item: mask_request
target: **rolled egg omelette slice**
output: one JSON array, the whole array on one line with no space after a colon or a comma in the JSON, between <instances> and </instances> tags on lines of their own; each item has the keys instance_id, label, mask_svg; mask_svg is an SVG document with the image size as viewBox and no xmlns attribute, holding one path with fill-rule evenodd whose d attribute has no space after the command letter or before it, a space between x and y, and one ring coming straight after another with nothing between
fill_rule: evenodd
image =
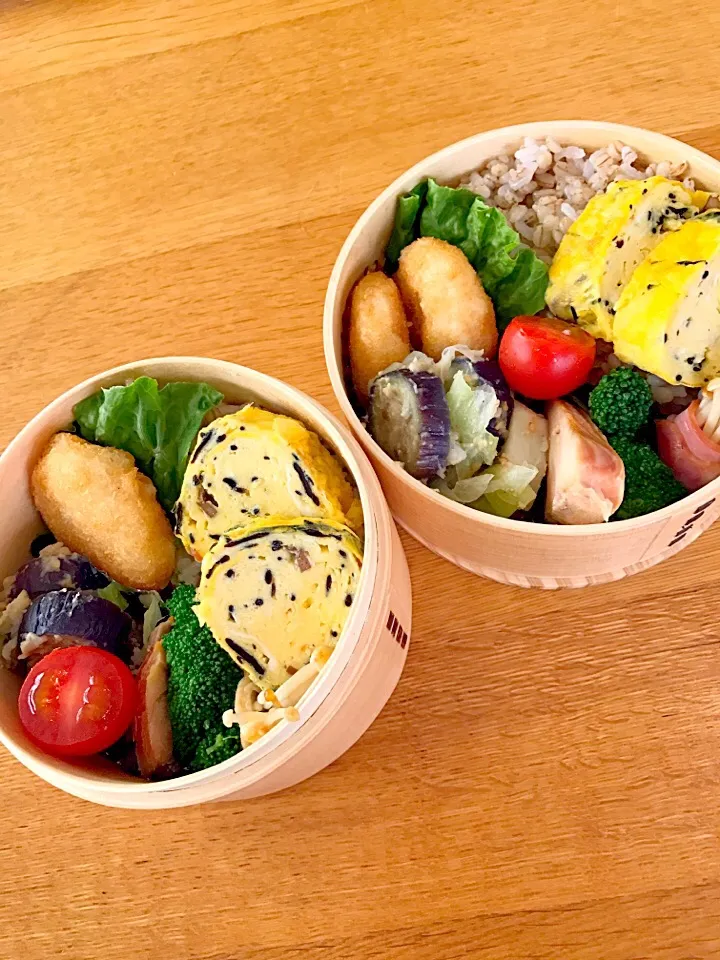
<instances>
[{"instance_id":1,"label":"rolled egg omelette slice","mask_svg":"<svg viewBox=\"0 0 720 960\"><path fill-rule=\"evenodd\" d=\"M704 213L685 223L678 231L668 234L635 271L618 304L614 332L614 352L624 362L634 364L670 383L698 388L720 374L720 210L712 210Z\"/></svg>"},{"instance_id":2,"label":"rolled egg omelette slice","mask_svg":"<svg viewBox=\"0 0 720 960\"><path fill-rule=\"evenodd\" d=\"M346 524L359 533L362 528L362 511L357 491L348 480L340 463L323 445L318 436L299 421L249 404L238 412L218 418L200 431L185 474L176 510L176 530L189 554L199 561L226 531L272 515L324 518Z\"/></svg>"},{"instance_id":3,"label":"rolled egg omelette slice","mask_svg":"<svg viewBox=\"0 0 720 960\"><path fill-rule=\"evenodd\" d=\"M664 233L681 225L683 221L695 215L707 201L709 194L701 191L690 192L679 182L656 176L645 180L613 182L603 193L592 198L562 239L549 271L549 284L546 296L547 305L556 316L575 321L595 337L612 341L616 305L634 270L660 241Z\"/></svg>"},{"instance_id":4,"label":"rolled egg omelette slice","mask_svg":"<svg viewBox=\"0 0 720 960\"><path fill-rule=\"evenodd\" d=\"M309 661L314 649L324 646L334 648L355 600L361 570L362 550L359 538L347 527L335 521L279 517L270 517L230 532L213 545L203 560L196 611L199 621L207 625L216 640L261 689L275 689Z\"/></svg>"}]
</instances>

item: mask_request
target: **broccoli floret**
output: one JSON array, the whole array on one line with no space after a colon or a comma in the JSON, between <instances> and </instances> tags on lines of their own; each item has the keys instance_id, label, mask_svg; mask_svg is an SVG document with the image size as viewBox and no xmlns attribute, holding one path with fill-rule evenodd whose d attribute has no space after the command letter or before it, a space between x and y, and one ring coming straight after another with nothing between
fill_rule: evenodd
<instances>
[{"instance_id":1,"label":"broccoli floret","mask_svg":"<svg viewBox=\"0 0 720 960\"><path fill-rule=\"evenodd\" d=\"M614 519L628 519L641 516L663 508L687 495L687 490L675 478L669 467L663 462L649 445L624 437L609 437L610 442L623 461L626 473L624 498L620 507L614 515Z\"/></svg>"},{"instance_id":2,"label":"broccoli floret","mask_svg":"<svg viewBox=\"0 0 720 960\"><path fill-rule=\"evenodd\" d=\"M605 375L591 392L589 398L589 407L592 419L607 436L635 437L648 420L653 401L652 391L647 381L641 374L629 367L623 367L616 369Z\"/></svg>"},{"instance_id":3,"label":"broccoli floret","mask_svg":"<svg viewBox=\"0 0 720 960\"><path fill-rule=\"evenodd\" d=\"M201 627L193 609L195 590L191 585L181 584L176 587L167 605L174 619L174 625L163 640L169 670L168 683L168 702L175 757L182 766L191 771L201 770L227 759L242 750L238 727L227 729L222 722L222 713L233 705L236 688L243 675L227 653L218 645L207 627Z\"/></svg>"},{"instance_id":4,"label":"broccoli floret","mask_svg":"<svg viewBox=\"0 0 720 960\"><path fill-rule=\"evenodd\" d=\"M213 743L210 736L201 741L197 749L192 766L192 770L201 770L220 763L237 754L241 750L238 728L234 727L230 729L223 728L222 732L218 732Z\"/></svg>"}]
</instances>

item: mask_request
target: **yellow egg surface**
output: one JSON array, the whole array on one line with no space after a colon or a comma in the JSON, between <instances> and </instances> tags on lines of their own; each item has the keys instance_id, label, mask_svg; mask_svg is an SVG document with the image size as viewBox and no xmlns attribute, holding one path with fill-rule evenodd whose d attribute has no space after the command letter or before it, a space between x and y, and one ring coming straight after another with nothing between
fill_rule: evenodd
<instances>
[{"instance_id":1,"label":"yellow egg surface","mask_svg":"<svg viewBox=\"0 0 720 960\"><path fill-rule=\"evenodd\" d=\"M206 624L217 641L256 684L264 689L274 689L307 663L316 647L336 645L356 597L362 562L362 547L359 539L349 528L338 522L281 517L275 516L258 521L229 533L212 546L203 561L196 611L200 622Z\"/></svg>"},{"instance_id":2,"label":"yellow egg surface","mask_svg":"<svg viewBox=\"0 0 720 960\"><path fill-rule=\"evenodd\" d=\"M592 199L566 233L551 264L546 302L556 316L575 321L595 337L612 341L616 305L635 268L660 241L664 233L678 227L686 219L694 215L707 198L705 193L688 191L681 183L661 177L652 177L645 180L614 182L602 193Z\"/></svg>"},{"instance_id":3,"label":"yellow egg surface","mask_svg":"<svg viewBox=\"0 0 720 960\"><path fill-rule=\"evenodd\" d=\"M618 303L614 327L614 350L618 357L673 384L699 387L720 374L720 211L708 211L683 224L680 229L667 235L635 271Z\"/></svg>"},{"instance_id":4,"label":"yellow egg surface","mask_svg":"<svg viewBox=\"0 0 720 960\"><path fill-rule=\"evenodd\" d=\"M200 431L184 477L176 512L178 533L187 552L199 561L226 531L272 515L324 518L346 524L359 533L362 529L362 511L357 491L348 479L339 461L325 448L317 435L296 419L249 405L238 412L218 418Z\"/></svg>"}]
</instances>

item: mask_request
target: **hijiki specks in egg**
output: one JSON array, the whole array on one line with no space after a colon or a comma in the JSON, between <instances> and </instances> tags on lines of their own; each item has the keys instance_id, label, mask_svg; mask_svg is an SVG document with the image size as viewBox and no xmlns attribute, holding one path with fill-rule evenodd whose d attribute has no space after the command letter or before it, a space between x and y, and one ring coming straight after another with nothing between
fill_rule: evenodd
<instances>
[{"instance_id":1,"label":"hijiki specks in egg","mask_svg":"<svg viewBox=\"0 0 720 960\"><path fill-rule=\"evenodd\" d=\"M75 407L73 423L52 437L34 465L29 479L33 500L47 528L30 546L31 558L4 583L0 599L0 644L4 665L23 679L17 709L28 740L55 757L75 757L103 753L140 778L159 779L200 771L233 757L283 722L297 722L301 701L332 656L357 597L363 556L363 518L357 490L340 461L302 421L251 404L228 404L213 386L200 382L170 382L161 387L148 376L92 394Z\"/></svg>"},{"instance_id":2,"label":"hijiki specks in egg","mask_svg":"<svg viewBox=\"0 0 720 960\"><path fill-rule=\"evenodd\" d=\"M459 183L444 184L429 178L398 198L394 226L381 262L369 265L350 293L348 307L349 388L375 442L408 472L444 497L496 516L557 524L588 524L639 517L670 505L720 475L720 202L688 176L687 164L647 163L629 146L616 142L590 153L578 145L527 139L512 152L488 160Z\"/></svg>"}]
</instances>

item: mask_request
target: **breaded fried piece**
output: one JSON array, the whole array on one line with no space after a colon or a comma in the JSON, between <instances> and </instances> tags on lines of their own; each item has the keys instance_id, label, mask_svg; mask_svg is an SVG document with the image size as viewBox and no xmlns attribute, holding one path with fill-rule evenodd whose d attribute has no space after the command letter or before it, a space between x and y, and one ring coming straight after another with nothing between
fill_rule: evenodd
<instances>
[{"instance_id":1,"label":"breaded fried piece","mask_svg":"<svg viewBox=\"0 0 720 960\"><path fill-rule=\"evenodd\" d=\"M31 473L31 490L34 502L47 526L57 539L74 551L87 557L102 571L122 585L137 589L160 589L167 585L175 565L175 541L169 521L157 500L154 484L138 470L132 455L118 449L92 444L70 433L58 433L51 439Z\"/></svg>"},{"instance_id":2,"label":"breaded fried piece","mask_svg":"<svg viewBox=\"0 0 720 960\"><path fill-rule=\"evenodd\" d=\"M411 351L407 322L401 298L395 283L382 272L372 272L361 278L351 294L350 315L349 348L353 381L358 398L365 404L368 399L368 384L378 373L394 362L401 362Z\"/></svg>"},{"instance_id":3,"label":"breaded fried piece","mask_svg":"<svg viewBox=\"0 0 720 960\"><path fill-rule=\"evenodd\" d=\"M430 237L423 237L408 245L402 252L395 277L409 318L420 337L423 351L437 361L446 346L464 345L472 349L483 350L486 357L491 358L496 354L498 336L493 305L485 291L475 270L460 249L444 241Z\"/></svg>"}]
</instances>

